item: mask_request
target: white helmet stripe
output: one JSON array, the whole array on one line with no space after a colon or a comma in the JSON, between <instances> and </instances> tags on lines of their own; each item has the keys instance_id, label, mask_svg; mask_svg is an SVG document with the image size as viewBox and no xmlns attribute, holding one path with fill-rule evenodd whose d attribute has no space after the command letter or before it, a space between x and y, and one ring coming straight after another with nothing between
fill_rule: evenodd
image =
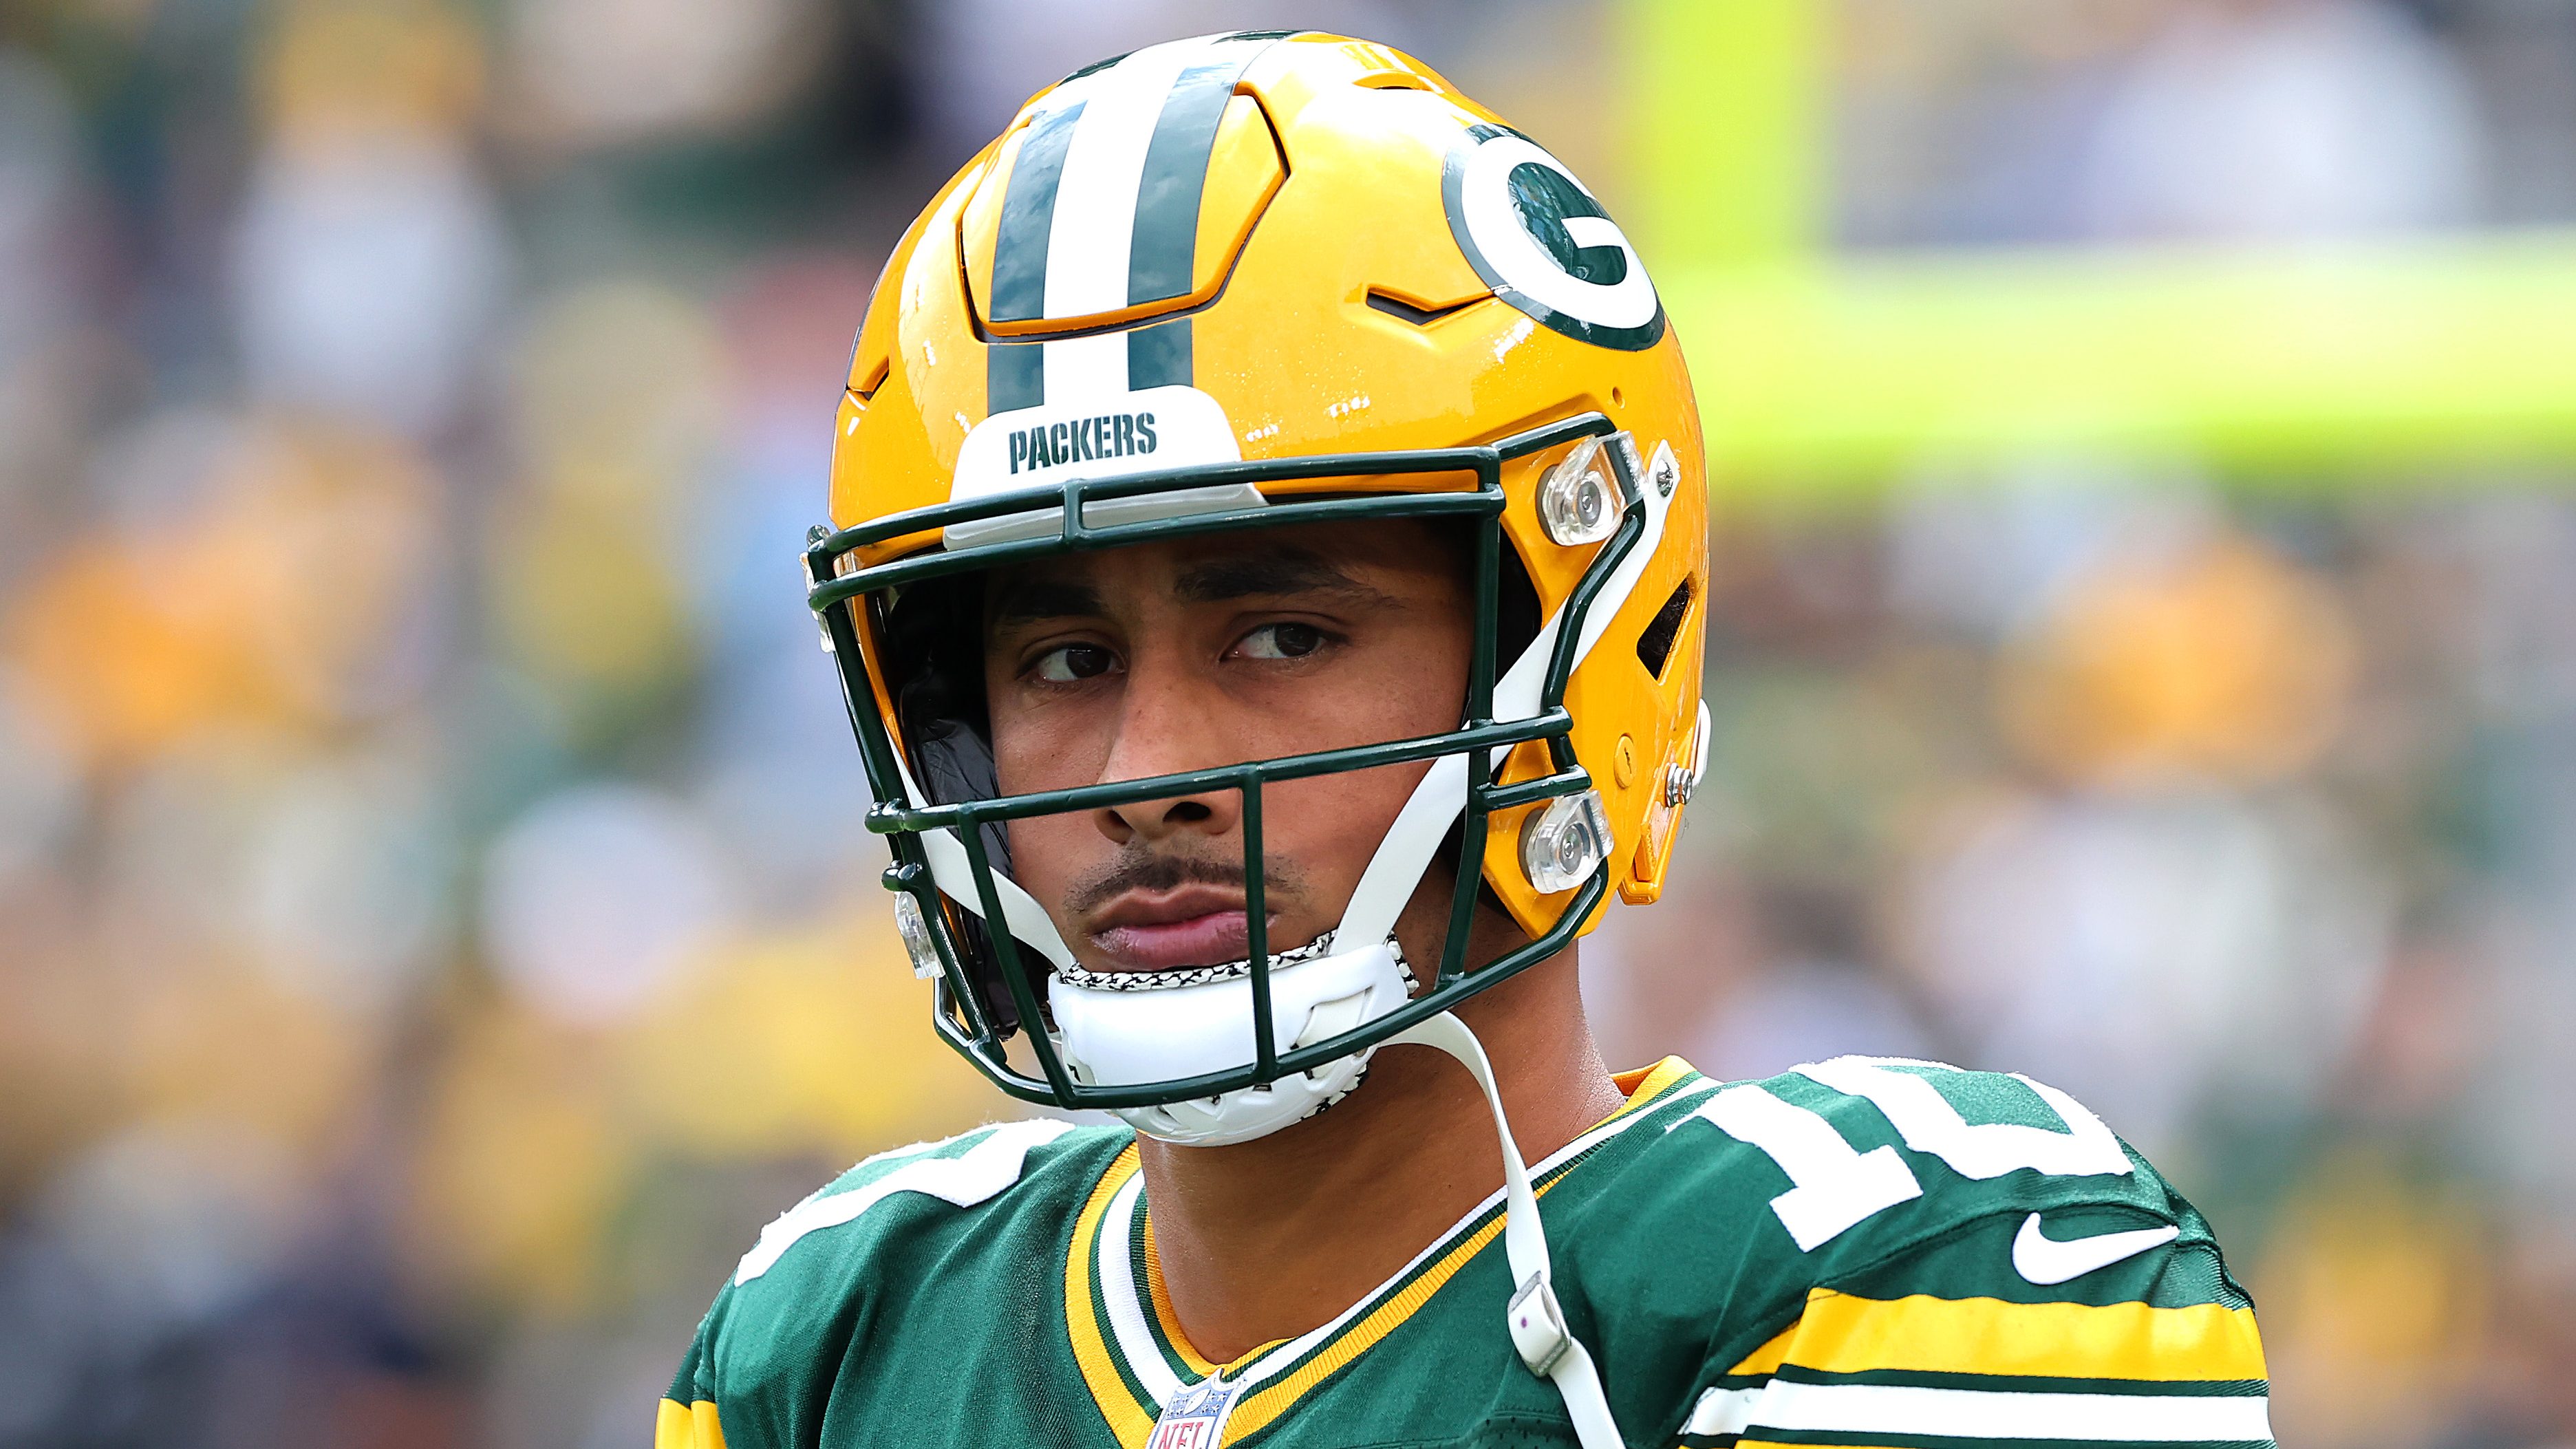
<instances>
[{"instance_id":1,"label":"white helmet stripe","mask_svg":"<svg viewBox=\"0 0 2576 1449\"><path fill-rule=\"evenodd\" d=\"M1113 312L1138 302L1187 294L1189 282L1169 288L1176 255L1184 275L1195 246L1198 199L1223 103L1245 65L1277 37L1255 34L1200 37L1151 46L1067 81L1046 99L1010 181L996 252L991 310L996 320L1067 319ZM1127 332L1033 343L995 343L988 356L988 414L1190 381L1186 319L1145 330L1163 334L1143 341ZM1151 376L1131 378L1130 351L1142 353ZM1081 198L1080 205L1056 205L1066 193Z\"/></svg>"},{"instance_id":2,"label":"white helmet stripe","mask_svg":"<svg viewBox=\"0 0 2576 1449\"><path fill-rule=\"evenodd\" d=\"M1082 198L1081 205L1055 207L1049 236L1043 315L1054 320L1114 311L1128 305L1129 264L1138 195L1158 119L1182 71L1214 50L1216 42L1203 38L1159 44L1137 51L1112 66L1067 84L1064 91L1079 91L1083 110L1064 160L1059 190Z\"/></svg>"}]
</instances>

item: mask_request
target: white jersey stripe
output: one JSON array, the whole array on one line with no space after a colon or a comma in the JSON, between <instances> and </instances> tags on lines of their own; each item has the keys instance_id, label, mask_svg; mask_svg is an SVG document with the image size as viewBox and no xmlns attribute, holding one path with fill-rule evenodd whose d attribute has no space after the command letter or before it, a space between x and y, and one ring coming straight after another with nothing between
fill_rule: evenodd
<instances>
[{"instance_id":1,"label":"white jersey stripe","mask_svg":"<svg viewBox=\"0 0 2576 1449\"><path fill-rule=\"evenodd\" d=\"M792 1246L811 1233L851 1223L873 1206L898 1192L913 1192L965 1207L983 1202L1019 1180L1027 1151L1072 1131L1071 1123L1053 1119L1033 1119L1000 1124L963 1153L950 1158L927 1155L946 1143L897 1150L920 1155L865 1186L838 1193L813 1195L768 1225L739 1262L734 1283L748 1283L766 1274ZM878 1154L859 1165L865 1166L893 1154Z\"/></svg>"},{"instance_id":2,"label":"white jersey stripe","mask_svg":"<svg viewBox=\"0 0 2576 1449\"><path fill-rule=\"evenodd\" d=\"M1128 1368L1158 1408L1168 1403L1181 1382L1162 1355L1146 1317L1149 1310L1135 1290L1136 1274L1131 1248L1134 1216L1140 1209L1143 1174L1139 1170L1117 1191L1103 1214L1097 1233L1096 1267L1115 1341Z\"/></svg>"},{"instance_id":3,"label":"white jersey stripe","mask_svg":"<svg viewBox=\"0 0 2576 1449\"><path fill-rule=\"evenodd\" d=\"M1906 1434L2005 1441L2034 1439L2115 1442L2259 1442L2271 1440L2267 1397L2000 1391L1857 1384L1817 1384L1777 1380L1755 1388L1707 1390L1683 1430L1692 1435L1748 1434L1760 1430Z\"/></svg>"}]
</instances>

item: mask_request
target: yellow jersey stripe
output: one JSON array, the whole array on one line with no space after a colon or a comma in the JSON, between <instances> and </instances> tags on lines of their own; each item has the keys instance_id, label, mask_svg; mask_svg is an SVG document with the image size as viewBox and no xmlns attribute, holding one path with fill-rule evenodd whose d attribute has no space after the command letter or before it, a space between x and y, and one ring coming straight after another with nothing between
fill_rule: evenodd
<instances>
[{"instance_id":1,"label":"yellow jersey stripe","mask_svg":"<svg viewBox=\"0 0 2576 1449\"><path fill-rule=\"evenodd\" d=\"M1728 1372L1733 1375L1768 1375L1776 1373L1786 1359L1791 1344L1799 1332L1801 1321L1793 1322L1770 1340L1731 1368Z\"/></svg>"},{"instance_id":2,"label":"yellow jersey stripe","mask_svg":"<svg viewBox=\"0 0 2576 1449\"><path fill-rule=\"evenodd\" d=\"M1917 1295L1890 1301L1870 1300L1820 1288L1811 1291L1803 1317L1790 1330L1783 1355L1766 1366L1755 1366L1780 1340L1756 1352L1736 1373L1773 1372L1783 1362L1830 1374L1887 1370L2164 1381L2265 1379L2267 1375L2252 1309L2209 1305L2163 1308L2142 1304L2017 1303L1987 1298L1953 1300Z\"/></svg>"},{"instance_id":3,"label":"yellow jersey stripe","mask_svg":"<svg viewBox=\"0 0 2576 1449\"><path fill-rule=\"evenodd\" d=\"M1694 1069L1679 1056L1668 1056L1649 1067L1613 1074L1613 1083L1627 1099L1620 1110L1604 1121L1611 1120L1652 1100Z\"/></svg>"},{"instance_id":4,"label":"yellow jersey stripe","mask_svg":"<svg viewBox=\"0 0 2576 1449\"><path fill-rule=\"evenodd\" d=\"M1272 1422L1317 1384L1387 1336L1422 1307L1460 1269L1503 1230L1504 1217L1500 1215L1465 1238L1413 1280L1295 1370L1257 1390L1237 1406L1227 1424L1227 1440L1246 1437Z\"/></svg>"},{"instance_id":5,"label":"yellow jersey stripe","mask_svg":"<svg viewBox=\"0 0 2576 1449\"><path fill-rule=\"evenodd\" d=\"M1153 1429L1160 1406L1141 1404L1118 1368L1094 1307L1090 1280L1099 1230L1109 1201L1139 1168L1138 1150L1132 1142L1116 1156L1076 1218L1066 1267L1065 1298L1071 1348L1081 1373L1114 1438L1131 1449L1141 1449Z\"/></svg>"},{"instance_id":6,"label":"yellow jersey stripe","mask_svg":"<svg viewBox=\"0 0 2576 1449\"><path fill-rule=\"evenodd\" d=\"M726 1449L716 1404L702 1399L686 1406L665 1397L658 1405L654 1449Z\"/></svg>"},{"instance_id":7,"label":"yellow jersey stripe","mask_svg":"<svg viewBox=\"0 0 2576 1449\"><path fill-rule=\"evenodd\" d=\"M1811 1449L1811 1446L1800 1444L1785 1444L1780 1441L1757 1437L1743 1437L1736 1440L1736 1449ZM1900 1449L1900 1446L1882 1445L1838 1445L1836 1449ZM1687 1446L1677 1446L1677 1449L1687 1449Z\"/></svg>"}]
</instances>

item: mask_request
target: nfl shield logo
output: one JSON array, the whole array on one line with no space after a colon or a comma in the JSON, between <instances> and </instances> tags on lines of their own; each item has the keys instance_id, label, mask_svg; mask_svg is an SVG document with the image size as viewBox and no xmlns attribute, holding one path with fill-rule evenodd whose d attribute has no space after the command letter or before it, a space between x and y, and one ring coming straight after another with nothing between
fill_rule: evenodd
<instances>
[{"instance_id":1,"label":"nfl shield logo","mask_svg":"<svg viewBox=\"0 0 2576 1449\"><path fill-rule=\"evenodd\" d=\"M1196 1384L1184 1386L1176 1391L1161 1413L1147 1449L1216 1449L1238 1388L1214 1375Z\"/></svg>"}]
</instances>

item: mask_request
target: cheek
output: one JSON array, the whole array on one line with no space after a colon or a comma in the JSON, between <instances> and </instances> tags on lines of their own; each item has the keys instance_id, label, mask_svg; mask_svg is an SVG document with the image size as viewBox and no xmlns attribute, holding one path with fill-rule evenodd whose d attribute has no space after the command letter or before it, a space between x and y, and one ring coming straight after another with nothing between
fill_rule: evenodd
<instances>
[{"instance_id":1,"label":"cheek","mask_svg":"<svg viewBox=\"0 0 2576 1449\"><path fill-rule=\"evenodd\" d=\"M1294 742L1293 749L1310 749L1327 739L1336 744L1377 743L1441 733L1460 725L1470 664L1463 627L1423 627L1369 650L1333 680L1317 714L1308 716L1307 739ZM1337 906L1347 898L1431 763L1426 761L1283 782L1269 787L1269 853L1295 858L1318 897Z\"/></svg>"},{"instance_id":2,"label":"cheek","mask_svg":"<svg viewBox=\"0 0 2576 1449\"><path fill-rule=\"evenodd\" d=\"M1011 878L1052 910L1081 870L1115 851L1096 828L1081 816L1056 815L1011 821L1006 829L1011 856Z\"/></svg>"},{"instance_id":3,"label":"cheek","mask_svg":"<svg viewBox=\"0 0 2576 1449\"><path fill-rule=\"evenodd\" d=\"M1429 765L1413 763L1277 783L1267 790L1265 855L1292 862L1305 899L1328 916L1338 915ZM1314 922L1319 929L1330 920Z\"/></svg>"},{"instance_id":4,"label":"cheek","mask_svg":"<svg viewBox=\"0 0 2576 1449\"><path fill-rule=\"evenodd\" d=\"M992 718L996 786L1000 794L1013 795L1093 784L1097 770L1087 772L1085 728L1066 717L1074 712L1060 705L1051 709L1020 709L996 697ZM1103 846L1099 832L1078 813L1019 819L1006 824L1012 878L1042 901L1054 901L1081 867Z\"/></svg>"},{"instance_id":5,"label":"cheek","mask_svg":"<svg viewBox=\"0 0 2576 1449\"><path fill-rule=\"evenodd\" d=\"M1003 794L1022 794L1094 783L1105 746L1107 724L1083 700L1059 699L1034 703L995 696L990 718L997 785Z\"/></svg>"},{"instance_id":6,"label":"cheek","mask_svg":"<svg viewBox=\"0 0 2576 1449\"><path fill-rule=\"evenodd\" d=\"M1336 675L1316 707L1332 716L1329 734L1353 742L1382 742L1422 736L1453 729L1461 723L1470 667L1469 651L1462 627L1456 630L1426 625L1401 631L1366 649Z\"/></svg>"}]
</instances>

